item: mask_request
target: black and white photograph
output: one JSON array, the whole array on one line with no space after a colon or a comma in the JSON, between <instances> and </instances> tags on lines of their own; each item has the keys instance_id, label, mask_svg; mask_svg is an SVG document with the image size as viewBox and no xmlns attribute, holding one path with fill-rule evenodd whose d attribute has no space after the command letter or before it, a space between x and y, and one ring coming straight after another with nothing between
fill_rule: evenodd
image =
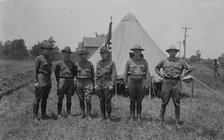
<instances>
[{"instance_id":1,"label":"black and white photograph","mask_svg":"<svg viewBox=\"0 0 224 140\"><path fill-rule=\"evenodd\" d=\"M224 0L219 0L0 0L0 140L224 140L224 135L224 19Z\"/></svg>"}]
</instances>

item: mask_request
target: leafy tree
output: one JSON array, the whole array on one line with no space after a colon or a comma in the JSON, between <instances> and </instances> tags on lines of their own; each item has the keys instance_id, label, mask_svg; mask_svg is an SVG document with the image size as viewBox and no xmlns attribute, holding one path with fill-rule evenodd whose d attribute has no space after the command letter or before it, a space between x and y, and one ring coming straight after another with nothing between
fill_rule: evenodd
<instances>
[{"instance_id":1,"label":"leafy tree","mask_svg":"<svg viewBox=\"0 0 224 140\"><path fill-rule=\"evenodd\" d=\"M3 48L4 46L2 42L0 40L0 56L4 55L3 54Z\"/></svg>"},{"instance_id":2,"label":"leafy tree","mask_svg":"<svg viewBox=\"0 0 224 140\"><path fill-rule=\"evenodd\" d=\"M26 46L25 45L25 41L22 39L15 39L12 43L12 52L10 52L11 58L18 59L16 60L20 59L18 60L24 59L28 57L28 51Z\"/></svg>"},{"instance_id":3,"label":"leafy tree","mask_svg":"<svg viewBox=\"0 0 224 140\"><path fill-rule=\"evenodd\" d=\"M57 60L61 59L61 55L60 50L57 46L55 47L54 48L51 53L51 57L53 60Z\"/></svg>"},{"instance_id":4,"label":"leafy tree","mask_svg":"<svg viewBox=\"0 0 224 140\"><path fill-rule=\"evenodd\" d=\"M60 49L56 46L55 45L56 42L53 37L48 38L50 39L44 40L40 43L41 42L39 42L33 46L30 52L32 55L37 56L41 54L42 54L42 50L41 48L42 44L44 41L48 41L50 44L50 46L54 48L51 53L50 55L53 60L58 60L62 57L60 57L60 51L59 53Z\"/></svg>"},{"instance_id":5,"label":"leafy tree","mask_svg":"<svg viewBox=\"0 0 224 140\"><path fill-rule=\"evenodd\" d=\"M38 43L34 45L30 51L30 52L33 56L37 56L41 54L42 53L41 44L39 41Z\"/></svg>"},{"instance_id":6,"label":"leafy tree","mask_svg":"<svg viewBox=\"0 0 224 140\"><path fill-rule=\"evenodd\" d=\"M224 66L224 53L219 57L218 58L218 62L220 62L221 66Z\"/></svg>"},{"instance_id":7,"label":"leafy tree","mask_svg":"<svg viewBox=\"0 0 224 140\"><path fill-rule=\"evenodd\" d=\"M12 59L19 60L24 59L28 57L28 51L26 46L25 45L25 41L22 39L16 39L12 41L7 41L4 43L5 44L1 46L1 53L3 57L3 58Z\"/></svg>"},{"instance_id":8,"label":"leafy tree","mask_svg":"<svg viewBox=\"0 0 224 140\"><path fill-rule=\"evenodd\" d=\"M9 40L5 42L2 50L3 56L8 57L10 56L10 52L12 51L12 41L9 41Z\"/></svg>"}]
</instances>

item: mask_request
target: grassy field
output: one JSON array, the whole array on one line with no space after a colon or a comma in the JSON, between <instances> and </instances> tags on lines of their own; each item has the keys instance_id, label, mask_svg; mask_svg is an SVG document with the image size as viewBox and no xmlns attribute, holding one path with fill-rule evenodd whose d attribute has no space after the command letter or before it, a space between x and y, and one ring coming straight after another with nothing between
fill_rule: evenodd
<instances>
[{"instance_id":1,"label":"grassy field","mask_svg":"<svg viewBox=\"0 0 224 140\"><path fill-rule=\"evenodd\" d=\"M118 139L125 140L139 140L141 139L146 140L153 139L176 140L174 139L192 140L196 139L201 140L220 139L220 140L224 139L224 99L197 85L195 89L194 98L186 97L181 100L181 118L182 124L180 129L176 130L174 126L174 108L171 100L168 106L165 117L166 121L166 127L162 129L159 125L159 112L161 101L160 99L150 99L146 95L143 101L143 122L141 123L133 122L135 123L129 123L129 99L118 95L117 101L115 95L112 100L112 122L110 123L98 121L100 109L99 108L99 101L97 97L93 96L92 101L93 105L92 110L93 120L89 121L85 118L80 120L78 117L80 111L79 106L78 98L76 94L73 97L72 113L73 117L71 118L66 118L65 113L65 101L63 105L63 118L58 120L56 118L57 98L55 85L56 83L54 78L52 75L53 85L48 101L47 112L51 119L47 120L41 120L39 124L34 123L32 119L33 86L30 84L18 90L7 96L2 96L0 103L0 139L15 139L21 140L25 139L29 140L33 139L40 140L50 139L54 140L71 139L77 140L81 139L100 140L114 140ZM24 70L31 68L32 63L26 68L25 64ZM220 88L217 92L224 93Z\"/></svg>"},{"instance_id":2,"label":"grassy field","mask_svg":"<svg viewBox=\"0 0 224 140\"><path fill-rule=\"evenodd\" d=\"M33 78L33 65L34 65L32 61L6 61L0 60L0 96L1 98L2 94L5 94L5 92L27 84L27 83L32 82Z\"/></svg>"}]
</instances>

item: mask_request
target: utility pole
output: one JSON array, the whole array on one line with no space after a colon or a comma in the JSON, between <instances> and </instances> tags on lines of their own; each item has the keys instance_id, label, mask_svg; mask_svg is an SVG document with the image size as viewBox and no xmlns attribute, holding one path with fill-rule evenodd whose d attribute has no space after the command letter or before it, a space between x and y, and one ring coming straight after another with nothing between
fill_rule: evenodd
<instances>
[{"instance_id":1,"label":"utility pole","mask_svg":"<svg viewBox=\"0 0 224 140\"><path fill-rule=\"evenodd\" d=\"M189 35L187 35L187 30L192 28L187 27L183 27L181 28L185 30L184 34L183 38L184 37L183 43L184 47L184 59L186 59L186 37L189 37Z\"/></svg>"},{"instance_id":2,"label":"utility pole","mask_svg":"<svg viewBox=\"0 0 224 140\"><path fill-rule=\"evenodd\" d=\"M179 44L179 58L181 58L181 45L182 41L180 41L176 42Z\"/></svg>"}]
</instances>

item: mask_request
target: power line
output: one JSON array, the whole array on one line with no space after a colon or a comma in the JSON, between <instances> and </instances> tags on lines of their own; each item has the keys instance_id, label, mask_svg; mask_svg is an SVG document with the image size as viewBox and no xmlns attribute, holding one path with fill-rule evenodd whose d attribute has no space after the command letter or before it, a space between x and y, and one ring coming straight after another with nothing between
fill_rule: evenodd
<instances>
[{"instance_id":1,"label":"power line","mask_svg":"<svg viewBox=\"0 0 224 140\"><path fill-rule=\"evenodd\" d=\"M182 41L180 41L176 42L179 44L179 58L181 58L181 45Z\"/></svg>"},{"instance_id":2,"label":"power line","mask_svg":"<svg viewBox=\"0 0 224 140\"><path fill-rule=\"evenodd\" d=\"M184 37L183 43L184 47L184 60L186 57L186 38L190 36L188 35L187 34L187 30L189 29L193 29L188 27L187 27L183 27L181 28L185 30L184 34L183 38Z\"/></svg>"}]
</instances>

